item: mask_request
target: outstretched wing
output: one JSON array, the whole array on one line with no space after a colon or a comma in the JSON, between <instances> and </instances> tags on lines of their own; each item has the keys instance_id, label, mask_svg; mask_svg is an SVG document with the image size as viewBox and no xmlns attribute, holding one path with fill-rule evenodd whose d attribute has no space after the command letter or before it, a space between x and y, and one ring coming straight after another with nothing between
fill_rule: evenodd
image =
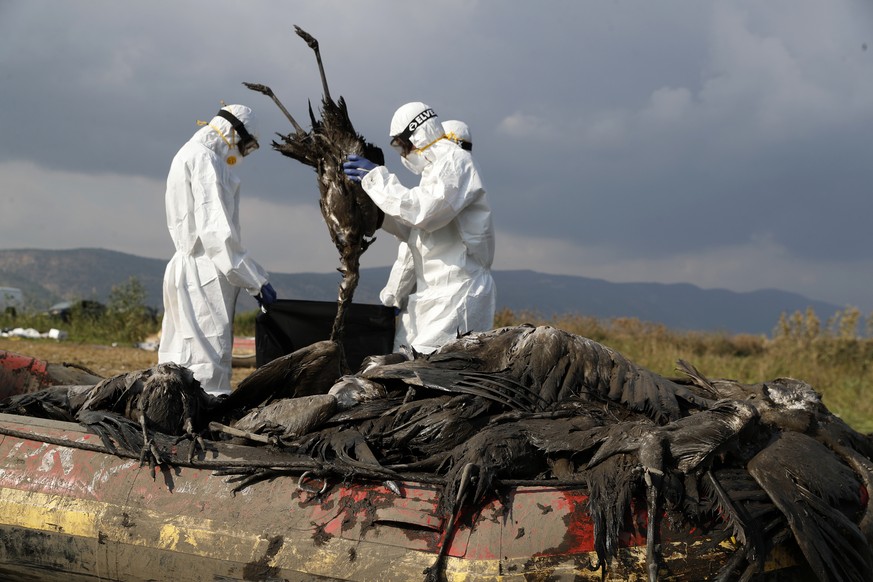
<instances>
[{"instance_id":1,"label":"outstretched wing","mask_svg":"<svg viewBox=\"0 0 873 582\"><path fill-rule=\"evenodd\" d=\"M873 551L857 525L843 511L855 515L862 510L861 484L852 470L840 461L824 446L812 438L798 432L785 432L748 462L748 471L767 493L786 518L793 532L798 545L815 573L822 581L855 580L868 580L873 568Z\"/></svg>"}]
</instances>

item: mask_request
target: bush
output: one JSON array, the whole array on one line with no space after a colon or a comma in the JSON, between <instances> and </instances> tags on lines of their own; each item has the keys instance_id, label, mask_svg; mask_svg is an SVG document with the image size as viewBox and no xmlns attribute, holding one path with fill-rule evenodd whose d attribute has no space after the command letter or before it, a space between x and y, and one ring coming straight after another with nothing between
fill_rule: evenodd
<instances>
[{"instance_id":1,"label":"bush","mask_svg":"<svg viewBox=\"0 0 873 582\"><path fill-rule=\"evenodd\" d=\"M106 322L105 331L111 331L115 342L130 343L140 343L157 330L157 318L154 310L147 307L144 302L147 294L144 285L135 277L131 277L126 283L113 286L110 292L105 318Z\"/></svg>"},{"instance_id":2,"label":"bush","mask_svg":"<svg viewBox=\"0 0 873 582\"><path fill-rule=\"evenodd\" d=\"M46 312L19 312L15 318L0 315L0 327L5 329L14 327L31 328L44 333L53 328L58 328L66 332L68 341L84 343L111 344L119 343L132 344L141 342L158 331L160 326L155 309L148 307L144 304L146 294L144 286L135 277L122 284L112 287L106 307L94 300L80 300L70 301L67 309L53 314Z\"/></svg>"}]
</instances>

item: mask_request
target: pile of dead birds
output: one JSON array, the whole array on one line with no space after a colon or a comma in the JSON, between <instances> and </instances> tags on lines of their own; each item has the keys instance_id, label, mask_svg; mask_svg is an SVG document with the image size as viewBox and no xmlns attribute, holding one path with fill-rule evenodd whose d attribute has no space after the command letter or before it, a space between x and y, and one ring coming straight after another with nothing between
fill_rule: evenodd
<instances>
[{"instance_id":1,"label":"pile of dead birds","mask_svg":"<svg viewBox=\"0 0 873 582\"><path fill-rule=\"evenodd\" d=\"M316 343L258 368L228 398L216 399L203 392L188 370L172 364L110 378L90 387L56 387L6 400L0 411L78 421L102 436L107 444L155 463L167 463L165 444L175 438L244 438L247 442L281 449L308 469L341 480L361 478L393 482L418 479L443 484L439 509L449 530L460 512L499 494L504 481L524 479L577 484L588 491L599 559L606 567L618 549L619 534L633 499L645 499L649 516L666 515L672 525L708 524L718 515L738 542L738 551L721 572L722 579L747 579L760 571L771 547L793 539L820 580L869 580L873 569L873 520L866 495L871 488L873 443L828 411L813 388L799 380L780 378L756 384L706 378L689 363L680 361L681 378L667 378L643 369L603 344L550 327L515 326L462 336L431 355L393 354L368 359L357 374L342 375L342 357L334 341ZM239 489L293 470L264 468L237 477ZM656 519L650 519L647 550L650 579L657 578ZM429 577L440 578L442 552Z\"/></svg>"}]
</instances>

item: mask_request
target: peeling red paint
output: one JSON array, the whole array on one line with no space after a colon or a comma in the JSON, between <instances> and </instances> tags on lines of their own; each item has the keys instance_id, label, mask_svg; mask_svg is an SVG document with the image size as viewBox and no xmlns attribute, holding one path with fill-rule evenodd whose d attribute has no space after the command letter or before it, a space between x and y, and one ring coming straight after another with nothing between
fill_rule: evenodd
<instances>
[{"instance_id":1,"label":"peeling red paint","mask_svg":"<svg viewBox=\"0 0 873 582\"><path fill-rule=\"evenodd\" d=\"M88 437L78 425L3 415L2 424L19 431L33 431L34 439L0 438L0 487L57 496L60 503L78 499L104 502L107 512L95 526L93 546L102 548L96 559L116 560L134 535L156 547L137 548L136 552L157 552L164 516L183 516L220 536L223 531L246 531L275 541L263 551L279 550L279 539L305 553L310 548L345 548L342 568L366 568L379 563L372 555L401 555L407 551L437 555L444 523L436 511L440 487L409 482L400 483L404 496L398 497L378 481L330 482L320 496L298 488L296 477L279 478L254 484L234 495L234 484L206 469L182 468L163 469L152 480L148 467L113 455L42 443L37 435L85 441ZM594 532L585 489L543 486L508 487L501 499L489 499L472 514L462 513L447 552L469 564L499 561L503 572L542 574L572 571L588 573L594 546ZM620 546L645 546L646 504L636 503L628 516L627 531L621 535ZM669 532L665 519L659 529L663 541L678 540L683 548L690 548L707 533L706 528L685 533ZM665 543L665 553L700 568L723 562L725 554L682 555ZM218 457L229 459L246 454L241 447L219 446ZM86 553L64 563L65 568L88 567ZM260 558L246 562L250 568L267 567L269 560ZM354 558L340 542L354 542ZM614 564L637 571L639 563ZM325 484L317 479L309 486L319 489ZM125 538L119 538L118 529L123 528Z\"/></svg>"},{"instance_id":2,"label":"peeling red paint","mask_svg":"<svg viewBox=\"0 0 873 582\"><path fill-rule=\"evenodd\" d=\"M0 350L0 399L17 394L32 392L54 383L47 372L47 362L30 357L3 350Z\"/></svg>"}]
</instances>

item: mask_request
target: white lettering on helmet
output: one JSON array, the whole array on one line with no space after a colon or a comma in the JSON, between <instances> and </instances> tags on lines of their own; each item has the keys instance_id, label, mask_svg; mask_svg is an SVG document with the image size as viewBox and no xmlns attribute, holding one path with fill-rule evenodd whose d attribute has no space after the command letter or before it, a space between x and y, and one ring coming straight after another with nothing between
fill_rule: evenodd
<instances>
[{"instance_id":1,"label":"white lettering on helmet","mask_svg":"<svg viewBox=\"0 0 873 582\"><path fill-rule=\"evenodd\" d=\"M407 135L411 135L420 125L429 119L433 117L437 117L436 113L431 109L429 108L416 116L409 124L406 130Z\"/></svg>"}]
</instances>

